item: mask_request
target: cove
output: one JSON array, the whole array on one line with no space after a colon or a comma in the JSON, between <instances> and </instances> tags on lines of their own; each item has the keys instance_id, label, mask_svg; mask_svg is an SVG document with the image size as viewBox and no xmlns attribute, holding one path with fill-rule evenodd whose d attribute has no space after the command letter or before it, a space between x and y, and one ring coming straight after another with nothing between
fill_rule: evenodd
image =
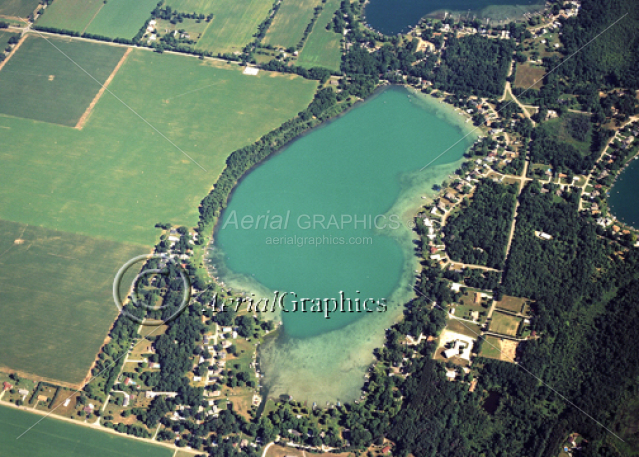
<instances>
[{"instance_id":1,"label":"cove","mask_svg":"<svg viewBox=\"0 0 639 457\"><path fill-rule=\"evenodd\" d=\"M371 298L373 312L335 312L327 319L324 313L282 312L279 317L284 324L278 336L268 341L260 350L260 360L265 376L262 382L273 396L288 394L299 400L318 401L349 401L357 398L365 370L372 360L374 348L382 345L385 329L400 316L404 305L411 297L417 264L414 235L407 226L418 208L426 202L421 197L434 195L433 184L439 184L459 166L464 153L476 138L463 117L437 100L400 87L389 87L332 121L302 137L249 173L237 186L217 225L210 259L220 280L235 290L251 291L258 297L272 297L273 290L295 293L286 297L287 309L302 298L338 299L341 293L353 303ZM381 299L387 306L383 313L376 310Z\"/></svg>"},{"instance_id":2,"label":"cove","mask_svg":"<svg viewBox=\"0 0 639 457\"><path fill-rule=\"evenodd\" d=\"M543 10L544 2L537 0L401 0L369 0L364 9L365 20L373 29L388 35L394 35L400 33L406 33L418 23L420 19L426 16L436 16L443 17L444 11L452 14L487 19L498 22L516 18L527 12Z\"/></svg>"},{"instance_id":3,"label":"cove","mask_svg":"<svg viewBox=\"0 0 639 457\"><path fill-rule=\"evenodd\" d=\"M639 195L639 160L633 159L619 175L611 189L608 201L611 213L620 221L634 228L639 228L639 205L637 205L637 199Z\"/></svg>"}]
</instances>

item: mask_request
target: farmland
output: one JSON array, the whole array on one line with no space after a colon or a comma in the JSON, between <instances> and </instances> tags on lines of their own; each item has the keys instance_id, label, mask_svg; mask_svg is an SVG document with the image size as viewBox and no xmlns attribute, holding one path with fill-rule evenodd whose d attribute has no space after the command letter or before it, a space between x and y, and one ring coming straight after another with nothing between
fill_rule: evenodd
<instances>
[{"instance_id":1,"label":"farmland","mask_svg":"<svg viewBox=\"0 0 639 457\"><path fill-rule=\"evenodd\" d=\"M146 21L151 18L151 13L157 4L157 0L137 0L134 2L127 0L109 0L99 12L86 30L86 33L107 36L113 38L121 38L132 39L144 25Z\"/></svg>"},{"instance_id":2,"label":"farmland","mask_svg":"<svg viewBox=\"0 0 639 457\"><path fill-rule=\"evenodd\" d=\"M303 67L309 68L317 66L321 66L335 71L339 70L341 58L341 35L332 31L326 30L326 26L332 19L335 12L340 6L340 0L328 0L324 5L323 9L297 60L297 64Z\"/></svg>"},{"instance_id":3,"label":"farmland","mask_svg":"<svg viewBox=\"0 0 639 457\"><path fill-rule=\"evenodd\" d=\"M306 27L310 22L313 16L314 8L322 4L321 0L304 0L300 1L288 0L283 0L279 9L264 39L264 43L286 48L291 47L295 47L303 36Z\"/></svg>"},{"instance_id":4,"label":"farmland","mask_svg":"<svg viewBox=\"0 0 639 457\"><path fill-rule=\"evenodd\" d=\"M125 455L134 457L169 456L173 455L173 450L165 447L154 445L122 436L93 429L52 418L48 418L29 431L22 439L15 439L23 432L40 420L42 416L0 405L0 446L3 455L9 456L52 457L69 457L93 455L99 455L104 457Z\"/></svg>"},{"instance_id":5,"label":"farmland","mask_svg":"<svg viewBox=\"0 0 639 457\"><path fill-rule=\"evenodd\" d=\"M57 0L48 6L44 13L37 21L37 26L52 27L82 33L105 4L103 0Z\"/></svg>"},{"instance_id":6,"label":"farmland","mask_svg":"<svg viewBox=\"0 0 639 457\"><path fill-rule=\"evenodd\" d=\"M40 2L37 0L2 0L0 3L0 15L19 17L25 18L32 14Z\"/></svg>"},{"instance_id":7,"label":"farmland","mask_svg":"<svg viewBox=\"0 0 639 457\"><path fill-rule=\"evenodd\" d=\"M267 16L273 4L273 0L250 0L239 2L232 0L213 0L206 3L205 15L211 12L214 16L198 42L197 48L216 53L225 53L241 51L244 46L253 40L253 36L257 31L258 26ZM202 2L186 1L169 2L170 6L174 7L179 11L199 11L194 4L202 4Z\"/></svg>"},{"instance_id":8,"label":"farmland","mask_svg":"<svg viewBox=\"0 0 639 457\"><path fill-rule=\"evenodd\" d=\"M239 67L173 55L162 55L134 49L116 76L109 88L160 132L204 167L207 171L201 169L108 93L101 98L82 131L42 123L35 129L33 121L8 117L0 117L4 146L0 156L3 163L0 174L4 186L0 192L0 218L118 241L148 245L156 243L155 223L161 221L187 225L196 223L199 203L225 165L226 158L233 150L253 142L305 108L312 99L317 83L296 76L262 72L257 76L244 76ZM151 84L139 84L149 75L163 75Z\"/></svg>"},{"instance_id":9,"label":"farmland","mask_svg":"<svg viewBox=\"0 0 639 457\"><path fill-rule=\"evenodd\" d=\"M8 115L69 126L75 125L101 87L90 77L70 62L67 57L55 49L56 46L101 83L104 83L126 51L122 48L62 38L51 38L45 39L30 34L0 72L0 113Z\"/></svg>"},{"instance_id":10,"label":"farmland","mask_svg":"<svg viewBox=\"0 0 639 457\"><path fill-rule=\"evenodd\" d=\"M150 248L107 241L0 220L0 291L0 305L4 311L0 324L0 340L6 343L0 354L0 366L72 384L80 382L86 375L117 312L111 296L112 281L119 267L131 257L148 252Z\"/></svg>"}]
</instances>

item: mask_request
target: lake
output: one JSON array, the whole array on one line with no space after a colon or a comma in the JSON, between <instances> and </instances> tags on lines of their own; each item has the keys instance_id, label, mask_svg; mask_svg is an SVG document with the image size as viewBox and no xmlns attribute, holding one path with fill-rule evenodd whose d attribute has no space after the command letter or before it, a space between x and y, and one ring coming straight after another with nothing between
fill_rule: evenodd
<instances>
[{"instance_id":1,"label":"lake","mask_svg":"<svg viewBox=\"0 0 639 457\"><path fill-rule=\"evenodd\" d=\"M356 398L363 383L364 372L372 360L372 350L383 343L384 329L400 316L404 303L411 298L418 261L414 254L414 234L407 226L418 208L434 195L432 188L460 165L463 154L476 138L465 118L438 100L401 87L390 87L357 105L344 115L302 137L252 171L237 187L217 226L211 259L216 268L215 274L230 288L253 292L257 298L272 298L274 291L289 292L284 303L288 311L279 315L284 325L277 338L271 339L260 351L261 364L265 374L263 381L272 395L291 394L296 400L323 401L348 401ZM304 298L317 299L315 304L306 301L306 313L300 310ZM326 306L339 311L326 314Z\"/></svg>"},{"instance_id":2,"label":"lake","mask_svg":"<svg viewBox=\"0 0 639 457\"><path fill-rule=\"evenodd\" d=\"M608 200L610 211L618 220L634 228L639 228L639 160L634 159L627 166L620 174L610 190L610 196Z\"/></svg>"},{"instance_id":3,"label":"lake","mask_svg":"<svg viewBox=\"0 0 639 457\"><path fill-rule=\"evenodd\" d=\"M418 23L420 19L426 16L440 16L445 12L464 15L475 16L482 19L490 19L493 23L517 18L528 12L542 10L545 2L537 0L449 0L445 1L439 0L370 0L365 7L364 14L365 18L363 22L368 23L373 29L388 35L394 35L400 33L406 33Z\"/></svg>"}]
</instances>

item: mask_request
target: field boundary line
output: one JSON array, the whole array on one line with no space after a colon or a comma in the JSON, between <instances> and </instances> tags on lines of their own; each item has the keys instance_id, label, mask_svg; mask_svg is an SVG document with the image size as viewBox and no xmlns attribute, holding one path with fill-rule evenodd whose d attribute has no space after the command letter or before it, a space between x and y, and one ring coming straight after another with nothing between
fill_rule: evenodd
<instances>
[{"instance_id":1,"label":"field boundary line","mask_svg":"<svg viewBox=\"0 0 639 457\"><path fill-rule=\"evenodd\" d=\"M84 34L87 29L104 6L106 3L107 2L103 2L98 10L93 16L84 28L80 33L82 35Z\"/></svg>"},{"instance_id":2,"label":"field boundary line","mask_svg":"<svg viewBox=\"0 0 639 457\"><path fill-rule=\"evenodd\" d=\"M78 121L74 128L80 130L82 130L95 106L99 100L103 95L109 85L115 76L127 59L133 48L128 47L124 54L107 79L91 102L83 114Z\"/></svg>"},{"instance_id":3,"label":"field boundary line","mask_svg":"<svg viewBox=\"0 0 639 457\"><path fill-rule=\"evenodd\" d=\"M16 52L26 39L27 35L23 35L18 42L13 48L10 53L4 61L0 62L0 71Z\"/></svg>"},{"instance_id":4,"label":"field boundary line","mask_svg":"<svg viewBox=\"0 0 639 457\"><path fill-rule=\"evenodd\" d=\"M141 441L151 445L156 445L165 447L170 449L174 449L176 452L181 451L194 454L201 453L201 451L196 451L189 448L178 448L177 446L160 441L155 441L133 435L121 433L113 429L110 429L104 426L75 419L59 415L55 415L54 419L55 419L75 425L92 429L101 432L108 433L126 439L131 439ZM46 415L46 411L35 409L31 409L24 406L18 406L15 404L5 400L0 400L0 406L6 407L33 414L41 415Z\"/></svg>"},{"instance_id":5,"label":"field boundary line","mask_svg":"<svg viewBox=\"0 0 639 457\"><path fill-rule=\"evenodd\" d=\"M159 130L144 117L135 110L109 89L105 87L105 90L143 122L181 153L201 169L206 172L209 171L201 165L192 157ZM35 29L35 33L45 40L72 63L99 85L104 88L104 85L85 69L65 53L49 39L38 31Z\"/></svg>"}]
</instances>

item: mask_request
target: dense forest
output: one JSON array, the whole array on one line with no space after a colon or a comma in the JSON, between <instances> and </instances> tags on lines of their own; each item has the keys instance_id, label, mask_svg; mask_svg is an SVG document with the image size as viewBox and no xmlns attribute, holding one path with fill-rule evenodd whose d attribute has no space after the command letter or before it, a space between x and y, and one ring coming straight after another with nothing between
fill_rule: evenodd
<instances>
[{"instance_id":1,"label":"dense forest","mask_svg":"<svg viewBox=\"0 0 639 457\"><path fill-rule=\"evenodd\" d=\"M552 165L553 172L562 173L587 174L593 167L603 148L614 132L600 128L594 129L589 153L584 155L571 144L559 140L542 125L533 130L530 146L530 158L532 162ZM584 135L584 126L580 124L576 125L568 121L567 126L574 134L576 139Z\"/></svg>"},{"instance_id":2,"label":"dense forest","mask_svg":"<svg viewBox=\"0 0 639 457\"><path fill-rule=\"evenodd\" d=\"M629 426L615 420L616 411L620 402L639 399L634 382L639 372L638 354L631 350L634 330L639 323L639 255L636 250L619 257L608 242L597 238L593 224L576 213L576 192L559 199L554 191L541 194L541 185L533 181L524 189L513 249L516 253L508 262L504 289L509 293L534 297L535 321L538 337L521 345L518 353L519 365L478 357L474 364L478 370L478 385L474 392L468 392L468 383L446 381L443 365L430 360L435 346L425 341L413 348L416 358L402 342L402 335L437 335L446 323L446 305L458 298L447 285L444 272L436 266L424 268L418 287L418 297L408 304L403 321L388 331L386 347L377 353L379 362L401 367L402 377L371 376L366 388L370 393L364 405L349 412L350 426L369 433L371 441L380 442L383 436L394 441L393 455L482 456L528 456L555 457L565 437L575 431L589 440L579 456L617 456L618 439L605 430L615 425L617 431ZM493 413L482 407L489 392L498 396L498 406ZM388 404L396 388L404 396L400 410ZM534 236L534 230L543 230L553 235L553 240L542 240ZM462 379L469 383L473 374L466 374Z\"/></svg>"},{"instance_id":3,"label":"dense forest","mask_svg":"<svg viewBox=\"0 0 639 457\"><path fill-rule=\"evenodd\" d=\"M626 87L632 89L639 89L639 55L637 51L639 44L639 10L635 1L631 0L583 0L578 15L564 21L563 32L560 38L565 48L564 54L568 56L580 50L574 59L566 59L558 71L561 76L570 79L572 85L585 87L591 84L601 87Z\"/></svg>"},{"instance_id":4,"label":"dense forest","mask_svg":"<svg viewBox=\"0 0 639 457\"><path fill-rule=\"evenodd\" d=\"M442 63L436 72L433 81L435 87L442 90L459 94L470 94L485 97L498 97L503 93L514 50L514 42L510 40L496 40L476 35L473 35L459 39L451 37L442 56Z\"/></svg>"},{"instance_id":5,"label":"dense forest","mask_svg":"<svg viewBox=\"0 0 639 457\"><path fill-rule=\"evenodd\" d=\"M492 268L501 269L503 265L507 241L514 210L517 186L502 184L489 179L484 179L477 187L470 203L465 199L462 203L460 211L451 214L448 219L444 228L444 233L446 237L446 250L452 260L468 264L484 265Z\"/></svg>"}]
</instances>

